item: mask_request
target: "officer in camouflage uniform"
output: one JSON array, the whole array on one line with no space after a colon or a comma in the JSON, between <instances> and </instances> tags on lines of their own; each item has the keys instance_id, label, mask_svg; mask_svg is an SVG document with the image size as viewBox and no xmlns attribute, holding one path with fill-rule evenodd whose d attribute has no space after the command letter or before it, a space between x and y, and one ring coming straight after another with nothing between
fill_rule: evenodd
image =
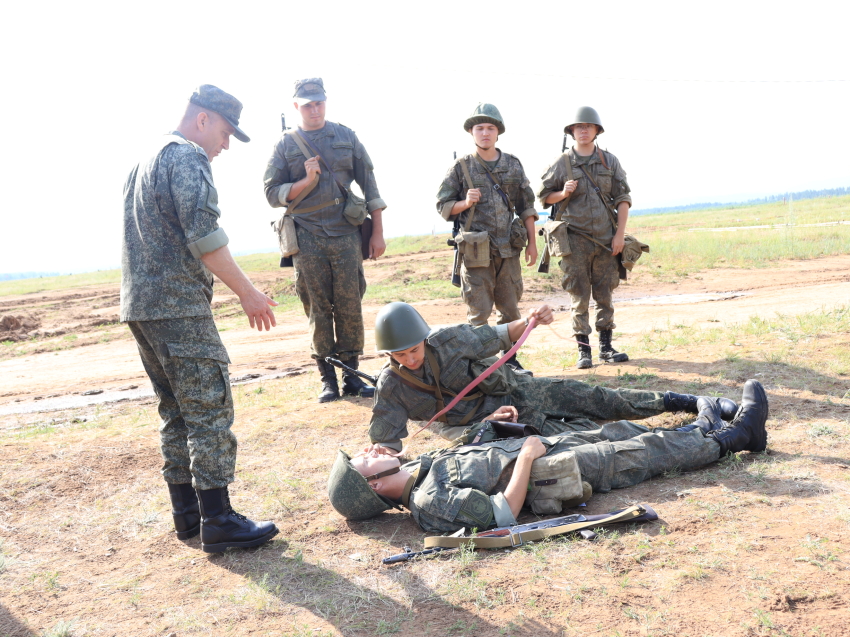
<instances>
[{"instance_id":1,"label":"officer in camouflage uniform","mask_svg":"<svg viewBox=\"0 0 850 637\"><path fill-rule=\"evenodd\" d=\"M447 403L496 360L494 356L520 337L532 316L543 324L552 324L553 316L547 305L531 311L527 318L496 326L464 324L431 329L413 307L405 303L395 302L383 307L376 317L375 338L378 351L390 354L390 361L379 373L369 432L371 443L399 451L402 447L401 439L408 435L407 420L428 422ZM535 426L546 437L564 432L598 428L595 421L647 418L668 411L697 412L697 396L628 389L612 390L569 379L537 378L515 373L504 364L435 424L442 437L451 440L458 438L473 423L488 419L507 420ZM724 420L732 419L737 408L733 401L719 398Z\"/></svg>"},{"instance_id":2,"label":"officer in camouflage uniform","mask_svg":"<svg viewBox=\"0 0 850 637\"><path fill-rule=\"evenodd\" d=\"M237 444L231 429L234 413L228 370L229 359L213 320L210 304L213 294L213 273L237 294L253 328L268 329L276 323L270 306L277 304L253 286L229 253L227 235L217 222L221 213L209 163L223 150L228 150L231 134L244 143L250 140L238 126L242 104L231 95L212 85L202 85L191 95L179 127L159 141L156 150L131 171L124 188L124 217L122 263L121 318L129 327L138 344L142 362L159 399L161 449L164 462L162 472L169 489L178 539L185 539L201 533L202 547L206 552L220 552L229 547L253 547L266 542L279 532L272 522L256 523L232 511L227 486L234 478Z\"/></svg>"},{"instance_id":3,"label":"officer in camouflage uniform","mask_svg":"<svg viewBox=\"0 0 850 637\"><path fill-rule=\"evenodd\" d=\"M464 124L464 130L470 133L476 146L476 152L458 159L446 175L438 192L437 210L446 221L455 220L458 227L466 229L468 218L472 214L472 223L467 230L471 232L486 232L489 236L490 259L488 265L472 267L462 257L460 274L462 296L468 308L467 317L472 326L486 325L495 305L498 317L497 324L505 324L520 318L518 304L524 291L519 253L525 248L526 265L534 264L537 257L534 225L538 218L534 205L534 195L519 159L496 148L497 137L506 131L502 117L495 105L483 103L478 105ZM508 363L517 371L523 370L515 356ZM473 183L468 184L461 164L465 164Z\"/></svg>"},{"instance_id":4,"label":"officer in camouflage uniform","mask_svg":"<svg viewBox=\"0 0 850 637\"><path fill-rule=\"evenodd\" d=\"M289 207L306 189L308 193L298 204L293 214L299 251L293 257L296 290L309 320L312 343L312 356L317 362L323 383L318 399L322 403L340 399L340 392L335 367L325 362L325 357L334 356L356 370L363 352L364 334L361 300L366 290L359 227L351 224L343 214L346 194L337 186L337 179L347 190L355 180L364 193L373 226L369 258L378 258L385 250L382 223L382 212L386 206L378 191L371 159L354 131L343 125L325 120L325 94L322 78L308 78L295 83L295 106L303 120L298 131L285 132L275 147L264 177L265 196L272 207ZM342 394L370 398L375 391L354 374L344 370ZM314 157L306 157L294 136L302 134L302 141Z\"/></svg>"},{"instance_id":5,"label":"officer in camouflage uniform","mask_svg":"<svg viewBox=\"0 0 850 637\"><path fill-rule=\"evenodd\" d=\"M616 350L611 346L612 332L615 327L612 294L619 284L617 255L622 252L629 209L632 202L625 172L614 155L597 147L595 142L597 135L604 132L599 116L594 109L586 106L579 109L573 123L565 127L564 132L573 136L577 143L551 165L542 177L543 182L538 196L545 209L551 207L553 217L560 211L561 220L569 222L569 242L571 254L561 257L562 286L571 296L573 329L579 348L578 369L593 367L589 338L591 331L588 309L591 294L597 306L595 326L599 336L599 359L609 362L626 362L629 356ZM615 233L612 215L595 192L593 184L583 171L587 172L617 213L617 227Z\"/></svg>"},{"instance_id":6,"label":"officer in camouflage uniform","mask_svg":"<svg viewBox=\"0 0 850 637\"><path fill-rule=\"evenodd\" d=\"M752 379L745 384L741 406L731 424L723 423L716 399L699 398L700 415L694 423L674 430L652 430L628 421L612 422L592 430L563 433L555 436L493 441L479 446L464 446L423 454L417 459L400 466L399 458L373 450L352 459L340 449L329 479L328 492L333 507L348 520L368 519L392 507L406 507L424 532L449 533L464 527L484 530L492 526L513 526L524 503L534 508L536 496L570 492L582 494L573 501L561 498L551 513L587 500L592 492L603 492L635 485L670 470L692 470L739 451L760 452L766 450L768 403L763 387ZM562 471L547 474L549 486L535 480L535 459L545 456L549 466Z\"/></svg>"}]
</instances>

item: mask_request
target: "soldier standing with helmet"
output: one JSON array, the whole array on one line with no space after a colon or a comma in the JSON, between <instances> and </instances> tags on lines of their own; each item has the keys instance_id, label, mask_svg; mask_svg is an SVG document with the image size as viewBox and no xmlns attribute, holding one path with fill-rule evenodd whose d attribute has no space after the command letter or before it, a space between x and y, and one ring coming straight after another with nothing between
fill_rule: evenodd
<instances>
[{"instance_id":1,"label":"soldier standing with helmet","mask_svg":"<svg viewBox=\"0 0 850 637\"><path fill-rule=\"evenodd\" d=\"M472 326L486 325L495 304L498 315L497 325L507 324L521 317L518 305L524 291L519 254L525 248L526 265L533 265L538 257L533 225L539 217L534 209L534 195L519 159L498 149L495 145L506 129L501 114L493 104L480 103L464 124L464 130L471 135L477 151L457 160L445 177L438 192L437 210L446 221L454 220L461 230L455 236L462 254L460 272L462 297L468 307L467 318ZM525 373L514 355L508 363L517 373Z\"/></svg>"},{"instance_id":2,"label":"soldier standing with helmet","mask_svg":"<svg viewBox=\"0 0 850 637\"><path fill-rule=\"evenodd\" d=\"M293 216L299 250L293 257L296 290L309 320L312 342L312 356L316 361L322 378L322 390L318 397L320 404L341 398L335 367L324 361L331 355L357 370L364 345L364 330L361 301L366 289L363 267L359 227L346 215L346 191L355 180L364 193L373 228L368 256L375 259L384 253L386 246L383 236L382 212L386 206L378 191L371 159L353 130L325 119L326 94L321 78L308 78L295 82L294 106L302 118L299 130L285 132L275 148L264 176L265 196L272 207L287 207ZM342 394L372 398L375 391L354 374L344 370Z\"/></svg>"},{"instance_id":3,"label":"soldier standing with helmet","mask_svg":"<svg viewBox=\"0 0 850 637\"><path fill-rule=\"evenodd\" d=\"M573 136L577 143L554 162L543 175L543 184L538 196L545 209L552 206L552 216L568 222L570 254L561 257L562 287L570 294L573 328L579 350L578 369L592 368L592 357L589 342L590 328L588 307L592 295L597 307L595 324L599 337L599 359L608 362L625 362L629 355L616 351L611 344L612 332L615 327L612 294L619 284L617 255L622 252L631 199L626 174L615 155L598 148L594 141L604 130L598 113L591 106L580 107L572 123L565 127L564 132ZM595 186L617 212L616 221L595 190Z\"/></svg>"}]
</instances>

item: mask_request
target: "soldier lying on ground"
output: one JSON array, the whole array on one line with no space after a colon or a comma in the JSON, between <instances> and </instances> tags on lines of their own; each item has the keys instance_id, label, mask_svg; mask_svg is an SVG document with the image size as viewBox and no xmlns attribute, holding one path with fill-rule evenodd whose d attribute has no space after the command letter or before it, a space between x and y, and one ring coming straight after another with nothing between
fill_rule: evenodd
<instances>
[{"instance_id":1,"label":"soldier lying on ground","mask_svg":"<svg viewBox=\"0 0 850 637\"><path fill-rule=\"evenodd\" d=\"M673 430L654 430L623 420L604 425L594 430L567 432L554 436L495 441L478 446L463 446L427 453L401 467L398 458L373 447L353 459L340 449L327 486L332 506L348 520L368 519L390 508L406 507L423 530L436 533L451 532L463 527L483 529L513 525L524 503L538 513L559 513L563 505L569 507L587 500L591 493L632 486L670 470L692 470L739 451L760 452L766 450L768 402L764 389L758 381L750 380L745 383L741 405L730 425L722 421L718 399L699 398L699 416L693 423Z\"/></svg>"},{"instance_id":2,"label":"soldier lying on ground","mask_svg":"<svg viewBox=\"0 0 850 637\"><path fill-rule=\"evenodd\" d=\"M383 368L378 378L369 433L371 442L399 451L402 447L401 439L408 435L407 420L428 421L494 361L493 357L519 339L532 317L545 326L554 321L551 309L545 305L528 313L527 318L496 326L463 324L431 329L412 305L396 302L383 307L376 317L375 334L377 350L390 355L390 363ZM471 423L480 422L495 414L495 419L519 422L534 426L546 437L566 432L598 429L596 422L642 419L666 412L684 411L697 414L697 396L630 389L606 389L575 380L517 375L507 366L501 366L437 422L440 436L450 440L457 439ZM738 407L733 401L723 398L717 402L723 419L730 421Z\"/></svg>"}]
</instances>

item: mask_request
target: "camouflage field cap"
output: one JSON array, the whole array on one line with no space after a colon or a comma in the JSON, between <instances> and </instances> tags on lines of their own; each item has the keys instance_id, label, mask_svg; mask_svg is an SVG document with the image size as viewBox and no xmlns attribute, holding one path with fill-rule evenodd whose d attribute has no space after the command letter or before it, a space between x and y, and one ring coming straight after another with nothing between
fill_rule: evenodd
<instances>
[{"instance_id":1,"label":"camouflage field cap","mask_svg":"<svg viewBox=\"0 0 850 637\"><path fill-rule=\"evenodd\" d=\"M598 129L597 135L603 133L604 129L602 125L601 120L596 110L588 106L580 106L572 124L567 125L564 129L564 134L569 134L575 137L572 132L572 128L575 124L584 123L597 125Z\"/></svg>"},{"instance_id":2,"label":"camouflage field cap","mask_svg":"<svg viewBox=\"0 0 850 637\"><path fill-rule=\"evenodd\" d=\"M328 495L334 509L347 520L364 520L375 516L391 508L397 508L401 510L401 506L375 492L369 485L364 476L359 473L350 462L350 457L340 448L328 480Z\"/></svg>"},{"instance_id":3,"label":"camouflage field cap","mask_svg":"<svg viewBox=\"0 0 850 637\"><path fill-rule=\"evenodd\" d=\"M389 353L405 350L425 340L430 332L430 328L418 312L409 304L401 302L393 302L383 307L376 316L375 329L375 336L376 348L379 353Z\"/></svg>"},{"instance_id":4,"label":"camouflage field cap","mask_svg":"<svg viewBox=\"0 0 850 637\"><path fill-rule=\"evenodd\" d=\"M234 127L234 137L243 142L249 142L250 138L239 128L238 124L243 106L241 102L233 96L213 85L205 84L198 87L189 98L189 102L218 113Z\"/></svg>"},{"instance_id":5,"label":"camouflage field cap","mask_svg":"<svg viewBox=\"0 0 850 637\"><path fill-rule=\"evenodd\" d=\"M479 103L471 115L466 120L464 124L464 130L469 133L475 124L490 123L496 125L498 130L499 134L504 134L505 130L503 119L498 109L493 104L485 103Z\"/></svg>"},{"instance_id":6,"label":"camouflage field cap","mask_svg":"<svg viewBox=\"0 0 850 637\"><path fill-rule=\"evenodd\" d=\"M326 96L322 78L306 78L295 82L295 86L294 99L301 105L314 101L326 101Z\"/></svg>"}]
</instances>

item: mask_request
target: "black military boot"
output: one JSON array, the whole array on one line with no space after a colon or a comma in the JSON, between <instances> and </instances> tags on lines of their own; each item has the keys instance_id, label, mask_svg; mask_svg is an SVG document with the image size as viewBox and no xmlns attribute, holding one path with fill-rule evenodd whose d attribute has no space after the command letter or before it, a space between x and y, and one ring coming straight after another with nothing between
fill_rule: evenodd
<instances>
[{"instance_id":1,"label":"black military boot","mask_svg":"<svg viewBox=\"0 0 850 637\"><path fill-rule=\"evenodd\" d=\"M678 431L691 431L697 428L701 429L705 435L723 428L726 424L722 419L721 414L720 399L712 397L699 397L697 403L699 416L693 423L675 429Z\"/></svg>"},{"instance_id":2,"label":"black military boot","mask_svg":"<svg viewBox=\"0 0 850 637\"><path fill-rule=\"evenodd\" d=\"M729 453L735 453L740 451L761 452L766 449L767 435L765 425L769 413L768 400L762 384L755 380L748 380L744 386L741 404L732 423L719 430L710 432L709 436L713 437L720 445L720 456L724 457Z\"/></svg>"},{"instance_id":3,"label":"black military boot","mask_svg":"<svg viewBox=\"0 0 850 637\"><path fill-rule=\"evenodd\" d=\"M575 337L578 343L579 357L576 365L578 369L588 369L592 367L592 353L589 344L589 337L586 335L576 335Z\"/></svg>"},{"instance_id":4,"label":"black military boot","mask_svg":"<svg viewBox=\"0 0 850 637\"><path fill-rule=\"evenodd\" d=\"M200 531L201 517L197 495L190 483L173 484L167 483L172 506L172 514L177 538L183 540L196 536Z\"/></svg>"},{"instance_id":5,"label":"black military boot","mask_svg":"<svg viewBox=\"0 0 850 637\"><path fill-rule=\"evenodd\" d=\"M599 330L599 348L600 346L599 357L601 361L618 363L628 361L630 357L625 353L621 353L614 349L611 343L612 337L612 330Z\"/></svg>"},{"instance_id":6,"label":"black military boot","mask_svg":"<svg viewBox=\"0 0 850 637\"><path fill-rule=\"evenodd\" d=\"M670 412L684 412L696 414L700 413L697 401L701 398L708 398L711 400L717 400L722 420L729 422L734 418L738 409L738 405L732 400L725 398L702 397L693 395L683 394L679 394L672 392L667 392L663 395L665 411Z\"/></svg>"},{"instance_id":7,"label":"black military boot","mask_svg":"<svg viewBox=\"0 0 850 637\"><path fill-rule=\"evenodd\" d=\"M273 522L267 521L256 523L233 510L230 504L228 489L224 488L197 491L202 516L201 531L202 550L209 553L223 552L227 547L246 548L255 547L270 541L279 531Z\"/></svg>"},{"instance_id":8,"label":"black military boot","mask_svg":"<svg viewBox=\"0 0 850 637\"><path fill-rule=\"evenodd\" d=\"M322 383L322 390L318 396L318 403L325 403L337 400L341 398L335 367L323 360L317 359L316 362L320 372Z\"/></svg>"},{"instance_id":9,"label":"black military boot","mask_svg":"<svg viewBox=\"0 0 850 637\"><path fill-rule=\"evenodd\" d=\"M345 395L366 398L372 398L375 392L375 388L366 384L360 377L353 373L343 369L342 374L343 383L342 388L342 394ZM359 361L358 357L354 357L344 362L345 365L355 370L359 369Z\"/></svg>"},{"instance_id":10,"label":"black military boot","mask_svg":"<svg viewBox=\"0 0 850 637\"><path fill-rule=\"evenodd\" d=\"M533 377L533 372L522 367L517 358L516 353L504 363L509 366L515 374L524 375L531 377ZM506 354L502 351L502 355Z\"/></svg>"}]
</instances>

